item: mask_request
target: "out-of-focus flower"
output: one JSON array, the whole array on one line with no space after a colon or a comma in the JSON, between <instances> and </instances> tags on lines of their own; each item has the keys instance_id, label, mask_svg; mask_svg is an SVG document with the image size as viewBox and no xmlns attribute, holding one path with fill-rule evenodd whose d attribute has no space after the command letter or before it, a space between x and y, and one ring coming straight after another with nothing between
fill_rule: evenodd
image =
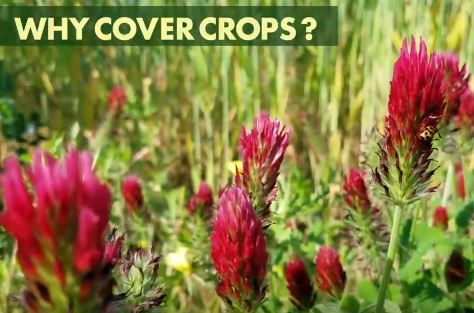
<instances>
[{"instance_id":1,"label":"out-of-focus flower","mask_svg":"<svg viewBox=\"0 0 474 313\"><path fill-rule=\"evenodd\" d=\"M155 312L152 310L160 307L166 302L166 294L163 293L163 289L158 280L159 265L160 257L153 248L149 249L137 248L132 247L127 252L120 265L120 271L122 278L119 282L117 289L126 296L128 302L132 304L134 313L145 312Z\"/></svg>"},{"instance_id":2,"label":"out-of-focus flower","mask_svg":"<svg viewBox=\"0 0 474 313\"><path fill-rule=\"evenodd\" d=\"M368 194L364 179L364 175L363 171L360 171L355 168L351 168L349 172L346 176L344 181L343 192L344 190L343 196L346 203L352 208L357 211L361 213L367 213L371 208L371 203Z\"/></svg>"},{"instance_id":3,"label":"out-of-focus flower","mask_svg":"<svg viewBox=\"0 0 474 313\"><path fill-rule=\"evenodd\" d=\"M108 103L107 101L109 112L116 114L120 114L123 110L127 99L127 95L125 90L123 87L119 86L114 86L110 91L108 97Z\"/></svg>"},{"instance_id":4,"label":"out-of-focus flower","mask_svg":"<svg viewBox=\"0 0 474 313\"><path fill-rule=\"evenodd\" d=\"M205 182L201 182L197 193L193 195L190 199L188 203L187 208L190 214L195 214L196 212L200 212L207 218L212 217L212 208L214 203L212 190L210 186Z\"/></svg>"},{"instance_id":5,"label":"out-of-focus flower","mask_svg":"<svg viewBox=\"0 0 474 313\"><path fill-rule=\"evenodd\" d=\"M116 230L115 228L110 239L106 244L104 254L104 262L113 266L115 266L121 257L121 252L124 240L124 236L123 234L117 237L116 234Z\"/></svg>"},{"instance_id":6,"label":"out-of-focus flower","mask_svg":"<svg viewBox=\"0 0 474 313\"><path fill-rule=\"evenodd\" d=\"M303 261L299 259L294 259L287 263L285 270L285 274L287 283L287 287L290 293L291 297L291 301L298 309L303 310L309 310L313 307L316 300L316 296L311 279Z\"/></svg>"},{"instance_id":7,"label":"out-of-focus flower","mask_svg":"<svg viewBox=\"0 0 474 313\"><path fill-rule=\"evenodd\" d=\"M461 251L456 249L451 254L447 262L445 269L445 276L446 280L451 287L454 287L462 285L464 283L467 276L466 261L463 256Z\"/></svg>"},{"instance_id":8,"label":"out-of-focus flower","mask_svg":"<svg viewBox=\"0 0 474 313\"><path fill-rule=\"evenodd\" d=\"M465 200L466 196L465 183L464 173L462 163L459 161L455 163L455 170L457 186L457 191L458 195L461 199Z\"/></svg>"},{"instance_id":9,"label":"out-of-focus flower","mask_svg":"<svg viewBox=\"0 0 474 313\"><path fill-rule=\"evenodd\" d=\"M279 120L272 120L268 114L264 113L260 113L254 121L253 127L249 132L243 127L240 140L240 144L243 161L243 167L242 172L236 175L236 185L246 190L250 197L254 207L262 219L268 219L270 212L270 206L277 194L276 183L282 161L289 143L290 133L281 125Z\"/></svg>"},{"instance_id":10,"label":"out-of-focus flower","mask_svg":"<svg viewBox=\"0 0 474 313\"><path fill-rule=\"evenodd\" d=\"M330 294L334 296L340 296L343 292L345 287L346 281L346 274L344 270L340 261L339 256L336 250L328 246L324 246L319 249L315 260L316 268L316 278L319 290Z\"/></svg>"},{"instance_id":11,"label":"out-of-focus flower","mask_svg":"<svg viewBox=\"0 0 474 313\"><path fill-rule=\"evenodd\" d=\"M0 179L3 197L4 210L0 215L0 223L18 242L18 259L27 281L28 289L25 294L29 295L26 302L32 310L62 312L101 311L111 296L113 281L110 264L105 264L105 241L111 205L111 195L107 186L100 181L92 170L92 155L70 150L61 162L47 153L39 151L34 152L32 166L23 172L16 157L8 159L5 164L5 170Z\"/></svg>"},{"instance_id":12,"label":"out-of-focus flower","mask_svg":"<svg viewBox=\"0 0 474 313\"><path fill-rule=\"evenodd\" d=\"M188 249L184 247L179 247L177 251L176 252L172 252L166 255L165 261L168 266L173 268L184 274L190 274L191 272L191 264L189 260L188 259Z\"/></svg>"},{"instance_id":13,"label":"out-of-focus flower","mask_svg":"<svg viewBox=\"0 0 474 313\"><path fill-rule=\"evenodd\" d=\"M351 168L348 174L344 177L343 196L346 203L350 208L346 217L347 227L343 233L348 236L350 246L356 251L359 270L363 271L367 276L378 276L381 270L377 260L379 257L378 251L385 251L390 236L386 221L380 209L372 205L369 196L365 181L365 174L363 170L359 170L355 168Z\"/></svg>"},{"instance_id":14,"label":"out-of-focus flower","mask_svg":"<svg viewBox=\"0 0 474 313\"><path fill-rule=\"evenodd\" d=\"M449 220L447 211L446 207L442 206L440 206L435 209L433 216L433 227L435 227L439 228L443 230L447 230Z\"/></svg>"},{"instance_id":15,"label":"out-of-focus flower","mask_svg":"<svg viewBox=\"0 0 474 313\"><path fill-rule=\"evenodd\" d=\"M461 101L458 114L456 118L456 125L461 128L467 130L469 134L474 133L474 94L469 88L461 98Z\"/></svg>"},{"instance_id":16,"label":"out-of-focus flower","mask_svg":"<svg viewBox=\"0 0 474 313\"><path fill-rule=\"evenodd\" d=\"M438 65L443 71L446 96L446 105L445 120L449 121L458 114L461 102L461 98L469 88L469 76L465 64L460 67L458 55L452 53L439 53L436 58Z\"/></svg>"},{"instance_id":17,"label":"out-of-focus flower","mask_svg":"<svg viewBox=\"0 0 474 313\"><path fill-rule=\"evenodd\" d=\"M232 308L236 308L246 312L255 312L265 295L266 287L264 283L268 256L265 237L263 231L262 224L252 207L252 203L245 191L239 188L229 188L220 196L218 212L215 218L211 238L211 257L215 266L219 280L216 290L217 294Z\"/></svg>"},{"instance_id":18,"label":"out-of-focus flower","mask_svg":"<svg viewBox=\"0 0 474 313\"><path fill-rule=\"evenodd\" d=\"M438 130L438 125L443 117L446 108L444 74L443 69L437 65L437 55L428 56L425 43L421 39L419 51L413 38L410 47L404 41L399 59L395 63L388 104L388 113L386 117L384 135L379 145L380 149L379 153L380 159L378 167L374 171L374 177L377 184L381 189L386 198L396 204L407 204L427 196L434 188L430 186L430 179L435 171L430 169L433 138Z\"/></svg>"},{"instance_id":19,"label":"out-of-focus flower","mask_svg":"<svg viewBox=\"0 0 474 313\"><path fill-rule=\"evenodd\" d=\"M124 180L122 184L122 194L127 207L130 212L135 212L140 209L143 205L144 201L141 186L136 176L130 175L132 176L127 176Z\"/></svg>"}]
</instances>

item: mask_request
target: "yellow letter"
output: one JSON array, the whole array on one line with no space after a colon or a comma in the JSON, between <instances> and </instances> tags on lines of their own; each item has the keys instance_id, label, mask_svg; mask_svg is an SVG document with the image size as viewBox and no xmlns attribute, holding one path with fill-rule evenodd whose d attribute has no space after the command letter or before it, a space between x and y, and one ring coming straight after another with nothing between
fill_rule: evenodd
<instances>
[{"instance_id":1,"label":"yellow letter","mask_svg":"<svg viewBox=\"0 0 474 313\"><path fill-rule=\"evenodd\" d=\"M256 19L251 17L243 17L237 24L237 35L242 39L248 41L254 40L255 39L259 36L260 32L260 25ZM253 30L250 34L246 34L243 28L247 23L252 25Z\"/></svg>"},{"instance_id":2,"label":"yellow letter","mask_svg":"<svg viewBox=\"0 0 474 313\"><path fill-rule=\"evenodd\" d=\"M112 37L111 34L104 34L102 31L102 25L105 24L111 24L111 18L109 17L102 17L96 22L95 27L95 32L97 37L102 40L106 41L110 41Z\"/></svg>"},{"instance_id":3,"label":"yellow letter","mask_svg":"<svg viewBox=\"0 0 474 313\"><path fill-rule=\"evenodd\" d=\"M263 17L262 20L262 40L267 40L268 38L268 34L276 32L278 28L278 22L275 18L267 17Z\"/></svg>"},{"instance_id":4,"label":"yellow letter","mask_svg":"<svg viewBox=\"0 0 474 313\"><path fill-rule=\"evenodd\" d=\"M31 16L29 19L28 17L24 28L21 22L21 18L15 17L14 19L20 40L27 40L28 37L31 30L34 40L39 40L41 39L44 28L46 21L47 18L40 18L39 24L37 28L33 18Z\"/></svg>"},{"instance_id":5,"label":"yellow letter","mask_svg":"<svg viewBox=\"0 0 474 313\"><path fill-rule=\"evenodd\" d=\"M214 17L208 17L204 19L203 19L201 23L200 22L199 30L201 35L205 40L212 41L216 40L216 34L209 34L207 31L207 26L210 24L212 24L216 25L216 18Z\"/></svg>"},{"instance_id":6,"label":"yellow letter","mask_svg":"<svg viewBox=\"0 0 474 313\"><path fill-rule=\"evenodd\" d=\"M75 18L73 17L74 18L69 18L69 19L74 27L76 31L76 40L82 40L83 29L85 25L89 20L91 18L87 17L82 18L80 22Z\"/></svg>"},{"instance_id":7,"label":"yellow letter","mask_svg":"<svg viewBox=\"0 0 474 313\"><path fill-rule=\"evenodd\" d=\"M161 39L164 40L173 40L174 38L172 31L173 33L173 18L167 17L165 18L161 18Z\"/></svg>"},{"instance_id":8,"label":"yellow letter","mask_svg":"<svg viewBox=\"0 0 474 313\"><path fill-rule=\"evenodd\" d=\"M126 17L119 17L113 24L113 33L114 35L118 40L125 41L132 39L136 34L137 29L136 26L135 22L130 18ZM124 34L120 31L120 27L123 23L128 25L130 29L129 29L128 33Z\"/></svg>"},{"instance_id":9,"label":"yellow letter","mask_svg":"<svg viewBox=\"0 0 474 313\"><path fill-rule=\"evenodd\" d=\"M49 17L48 20L48 40L54 40L54 33L56 32L60 32L61 34L61 39L63 40L67 40L68 34L68 18L64 17L61 18L61 24L57 26L54 23L54 17Z\"/></svg>"},{"instance_id":10,"label":"yellow letter","mask_svg":"<svg viewBox=\"0 0 474 313\"><path fill-rule=\"evenodd\" d=\"M187 40L194 40L194 38L190 32L193 26L193 21L189 18L177 18L177 30L176 28L177 34L177 40L183 40L184 36Z\"/></svg>"},{"instance_id":11,"label":"yellow letter","mask_svg":"<svg viewBox=\"0 0 474 313\"><path fill-rule=\"evenodd\" d=\"M218 32L219 36L219 40L223 40L227 39L224 37L226 37L231 40L236 40L236 39L232 32L233 31L235 27L235 23L233 19L224 17L223 18L219 18L219 27Z\"/></svg>"},{"instance_id":12,"label":"yellow letter","mask_svg":"<svg viewBox=\"0 0 474 313\"><path fill-rule=\"evenodd\" d=\"M281 26L282 30L286 31L287 33L280 36L281 39L287 41L293 40L296 36L296 31L292 24L294 23L295 19L292 17L284 17L281 22Z\"/></svg>"},{"instance_id":13,"label":"yellow letter","mask_svg":"<svg viewBox=\"0 0 474 313\"><path fill-rule=\"evenodd\" d=\"M137 20L140 30L142 33L145 40L150 40L154 30L155 30L157 22L158 22L158 18L154 17L152 18L148 27L148 29L146 26L142 17L138 17Z\"/></svg>"}]
</instances>

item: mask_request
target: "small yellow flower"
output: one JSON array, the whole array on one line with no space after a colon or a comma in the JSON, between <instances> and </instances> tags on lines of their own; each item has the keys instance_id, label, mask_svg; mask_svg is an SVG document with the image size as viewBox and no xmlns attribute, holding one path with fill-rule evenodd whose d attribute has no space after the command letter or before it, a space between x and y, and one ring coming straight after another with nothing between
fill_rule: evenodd
<instances>
[{"instance_id":1,"label":"small yellow flower","mask_svg":"<svg viewBox=\"0 0 474 313\"><path fill-rule=\"evenodd\" d=\"M191 273L191 264L187 257L188 251L188 249L184 247L179 247L177 251L175 252L168 253L165 258L165 262L169 267L173 268L186 275Z\"/></svg>"},{"instance_id":2,"label":"small yellow flower","mask_svg":"<svg viewBox=\"0 0 474 313\"><path fill-rule=\"evenodd\" d=\"M284 266L281 264L277 265L273 265L272 267L272 271L278 275L278 276L283 277L284 275Z\"/></svg>"},{"instance_id":3,"label":"small yellow flower","mask_svg":"<svg viewBox=\"0 0 474 313\"><path fill-rule=\"evenodd\" d=\"M148 242L146 240L142 240L138 243L138 247L143 249L146 250L148 249Z\"/></svg>"}]
</instances>

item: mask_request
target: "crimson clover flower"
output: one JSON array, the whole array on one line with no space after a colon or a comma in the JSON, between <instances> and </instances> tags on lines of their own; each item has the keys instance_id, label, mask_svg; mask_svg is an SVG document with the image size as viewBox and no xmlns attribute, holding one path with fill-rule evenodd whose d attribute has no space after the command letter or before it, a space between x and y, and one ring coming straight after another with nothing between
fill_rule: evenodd
<instances>
[{"instance_id":1,"label":"crimson clover flower","mask_svg":"<svg viewBox=\"0 0 474 313\"><path fill-rule=\"evenodd\" d=\"M121 257L122 248L124 241L125 235L123 234L117 237L116 234L116 229L114 229L111 236L110 240L108 240L106 244L103 258L105 263L115 266L117 264Z\"/></svg>"},{"instance_id":2,"label":"crimson clover flower","mask_svg":"<svg viewBox=\"0 0 474 313\"><path fill-rule=\"evenodd\" d=\"M268 219L270 212L270 206L276 197L277 192L276 183L281 164L284 158L285 152L288 146L290 133L281 124L279 120L272 120L267 113L260 113L254 121L252 129L248 131L243 127L240 139L240 144L243 161L243 166L242 173L237 173L236 180L236 185L246 190L250 197L254 207L262 219Z\"/></svg>"},{"instance_id":3,"label":"crimson clover flower","mask_svg":"<svg viewBox=\"0 0 474 313\"><path fill-rule=\"evenodd\" d=\"M360 171L355 168L351 168L348 174L345 176L343 190L343 196L346 203L352 208L357 211L361 213L367 213L371 208L371 204L366 186L364 179L364 175L363 171Z\"/></svg>"},{"instance_id":4,"label":"crimson clover flower","mask_svg":"<svg viewBox=\"0 0 474 313\"><path fill-rule=\"evenodd\" d=\"M107 102L109 111L115 114L119 114L123 111L127 98L127 94L124 88L120 86L114 86L110 91L109 93Z\"/></svg>"},{"instance_id":5,"label":"crimson clover flower","mask_svg":"<svg viewBox=\"0 0 474 313\"><path fill-rule=\"evenodd\" d=\"M70 150L61 161L47 153L39 151L34 152L31 166L23 170L15 157L6 160L5 169L0 178L4 206L4 210L0 215L0 224L16 239L18 246L17 256L27 282L27 289L25 293L25 301L30 310L45 312L97 312L103 309L111 296L113 281L110 271L112 267L105 258L105 242L111 205L111 195L109 189L94 173L92 167L92 155Z\"/></svg>"},{"instance_id":6,"label":"crimson clover flower","mask_svg":"<svg viewBox=\"0 0 474 313\"><path fill-rule=\"evenodd\" d=\"M190 199L187 205L188 212L192 215L197 212L201 212L206 218L210 218L212 215L212 208L214 204L213 195L211 187L205 182L201 182L198 189L197 193L193 195Z\"/></svg>"},{"instance_id":7,"label":"crimson clover flower","mask_svg":"<svg viewBox=\"0 0 474 313\"><path fill-rule=\"evenodd\" d=\"M373 273L377 275L378 266L377 265L377 259L374 264L374 259L380 258L376 250L385 250L389 235L387 225L381 210L377 207L372 205L369 195L369 191L365 181L366 175L364 171L355 168L351 168L344 178L343 193L343 197L346 203L349 207L346 221L348 225L346 234L349 236L351 246L357 251L359 264L366 274Z\"/></svg>"},{"instance_id":8,"label":"crimson clover flower","mask_svg":"<svg viewBox=\"0 0 474 313\"><path fill-rule=\"evenodd\" d=\"M322 246L319 250L316 257L315 261L316 269L316 278L319 290L330 294L334 296L339 296L343 293L346 283L346 275L345 271L344 271L337 252L334 248L327 246Z\"/></svg>"},{"instance_id":9,"label":"crimson clover flower","mask_svg":"<svg viewBox=\"0 0 474 313\"><path fill-rule=\"evenodd\" d=\"M460 67L458 55L451 53L439 53L436 57L439 66L443 72L444 77L446 104L445 120L449 121L458 114L462 96L469 90L469 75L465 64Z\"/></svg>"},{"instance_id":10,"label":"crimson clover flower","mask_svg":"<svg viewBox=\"0 0 474 313\"><path fill-rule=\"evenodd\" d=\"M457 188L458 195L461 199L465 200L466 196L465 181L464 172L462 162L459 161L455 163L455 172L456 176Z\"/></svg>"},{"instance_id":11,"label":"crimson clover flower","mask_svg":"<svg viewBox=\"0 0 474 313\"><path fill-rule=\"evenodd\" d=\"M353 220L356 225L353 225L360 230L361 227L369 230L372 235L374 235L375 244L379 243L384 244L387 240L387 226L384 220L380 209L372 205L366 185L365 178L366 175L364 171L352 167L344 179L343 192L343 197L346 203L350 208L348 217Z\"/></svg>"},{"instance_id":12,"label":"crimson clover flower","mask_svg":"<svg viewBox=\"0 0 474 313\"><path fill-rule=\"evenodd\" d=\"M130 175L125 178L122 184L122 195L127 207L130 212L135 212L142 207L144 202L142 190L139 180L136 176Z\"/></svg>"},{"instance_id":13,"label":"crimson clover flower","mask_svg":"<svg viewBox=\"0 0 474 313\"><path fill-rule=\"evenodd\" d=\"M266 242L261 223L246 192L240 188L232 187L223 192L220 198L211 236L211 255L219 280L216 291L219 296L224 299L230 308L239 312L254 312L263 300L265 295L266 287L264 283L268 256Z\"/></svg>"},{"instance_id":14,"label":"crimson clover flower","mask_svg":"<svg viewBox=\"0 0 474 313\"><path fill-rule=\"evenodd\" d=\"M456 126L463 129L467 130L468 134L472 135L474 132L474 95L471 89L468 89L461 98L460 103L459 110L455 119Z\"/></svg>"},{"instance_id":15,"label":"crimson clover flower","mask_svg":"<svg viewBox=\"0 0 474 313\"><path fill-rule=\"evenodd\" d=\"M452 290L462 286L466 281L468 275L467 271L468 269L466 265L467 261L464 257L462 253L459 249L452 250L452 252L445 266L445 277L448 284L448 289Z\"/></svg>"},{"instance_id":16,"label":"crimson clover flower","mask_svg":"<svg viewBox=\"0 0 474 313\"><path fill-rule=\"evenodd\" d=\"M296 258L287 263L285 269L285 275L287 283L287 287L290 293L291 297L291 301L295 306L297 308L301 310L309 310L313 307L316 300L316 296L311 279L303 261L300 259Z\"/></svg>"},{"instance_id":17,"label":"crimson clover flower","mask_svg":"<svg viewBox=\"0 0 474 313\"><path fill-rule=\"evenodd\" d=\"M399 59L395 63L391 85L388 106L388 111L385 121L385 128L382 140L379 144L379 165L374 171L374 177L377 184L386 198L396 204L408 204L424 197L434 189L430 184L430 179L434 172L430 167L433 148L433 138L437 132L439 124L443 117L446 107L445 95L444 70L438 64L438 56L434 55L428 56L425 43L422 39L418 51L415 41L412 37L410 48L404 40Z\"/></svg>"},{"instance_id":18,"label":"crimson clover flower","mask_svg":"<svg viewBox=\"0 0 474 313\"><path fill-rule=\"evenodd\" d=\"M156 309L163 306L166 301L166 295L163 291L164 289L159 280L159 268L160 256L156 253L155 248L146 249L139 247L130 247L121 261L120 267L121 279L117 287L121 294L125 295L128 303L132 304L134 313L149 312L155 312Z\"/></svg>"},{"instance_id":19,"label":"crimson clover flower","mask_svg":"<svg viewBox=\"0 0 474 313\"><path fill-rule=\"evenodd\" d=\"M448 226L449 219L446 207L442 206L438 206L435 210L433 214L433 227L439 228L443 230L447 230Z\"/></svg>"}]
</instances>

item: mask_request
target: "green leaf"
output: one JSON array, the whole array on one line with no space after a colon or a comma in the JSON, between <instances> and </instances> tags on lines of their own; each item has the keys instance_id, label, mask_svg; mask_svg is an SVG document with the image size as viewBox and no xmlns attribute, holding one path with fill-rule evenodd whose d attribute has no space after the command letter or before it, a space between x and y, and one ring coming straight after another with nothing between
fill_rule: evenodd
<instances>
[{"instance_id":1,"label":"green leaf","mask_svg":"<svg viewBox=\"0 0 474 313\"><path fill-rule=\"evenodd\" d=\"M339 309L340 307L341 312L346 313L358 313L360 309L360 305L359 302L355 296L351 295L348 295L344 296L340 303Z\"/></svg>"},{"instance_id":2,"label":"green leaf","mask_svg":"<svg viewBox=\"0 0 474 313\"><path fill-rule=\"evenodd\" d=\"M459 229L459 231L463 232L469 225L471 219L474 214L474 201L471 201L464 206L463 209L460 210L455 219L456 224Z\"/></svg>"},{"instance_id":3,"label":"green leaf","mask_svg":"<svg viewBox=\"0 0 474 313\"><path fill-rule=\"evenodd\" d=\"M452 305L451 301L446 297L443 291L432 282L430 277L425 277L422 279L420 279L414 283L408 286L407 290L409 295L413 302L414 306L418 308L420 312L427 313L436 313L446 309Z\"/></svg>"},{"instance_id":4,"label":"green leaf","mask_svg":"<svg viewBox=\"0 0 474 313\"><path fill-rule=\"evenodd\" d=\"M339 309L338 305L335 303L325 303L327 304L322 304L316 305L316 309L324 313L342 313Z\"/></svg>"},{"instance_id":5,"label":"green leaf","mask_svg":"<svg viewBox=\"0 0 474 313\"><path fill-rule=\"evenodd\" d=\"M392 302L388 300L385 300L384 305L384 307L385 313L402 313L402 312L398 306ZM374 313L376 305L374 304L372 304L362 310L360 313Z\"/></svg>"},{"instance_id":6,"label":"green leaf","mask_svg":"<svg viewBox=\"0 0 474 313\"><path fill-rule=\"evenodd\" d=\"M371 282L367 280L361 280L358 286L357 295L363 302L364 303L373 303L377 300L378 290L376 286Z\"/></svg>"},{"instance_id":7,"label":"green leaf","mask_svg":"<svg viewBox=\"0 0 474 313\"><path fill-rule=\"evenodd\" d=\"M402 312L398 306L392 302L388 300L386 300L384 304L384 308L386 313L402 313Z\"/></svg>"},{"instance_id":8,"label":"green leaf","mask_svg":"<svg viewBox=\"0 0 474 313\"><path fill-rule=\"evenodd\" d=\"M410 234L412 226L413 220L414 219L411 218L407 219L403 226L399 239L400 245L405 246L407 247L409 244Z\"/></svg>"}]
</instances>

